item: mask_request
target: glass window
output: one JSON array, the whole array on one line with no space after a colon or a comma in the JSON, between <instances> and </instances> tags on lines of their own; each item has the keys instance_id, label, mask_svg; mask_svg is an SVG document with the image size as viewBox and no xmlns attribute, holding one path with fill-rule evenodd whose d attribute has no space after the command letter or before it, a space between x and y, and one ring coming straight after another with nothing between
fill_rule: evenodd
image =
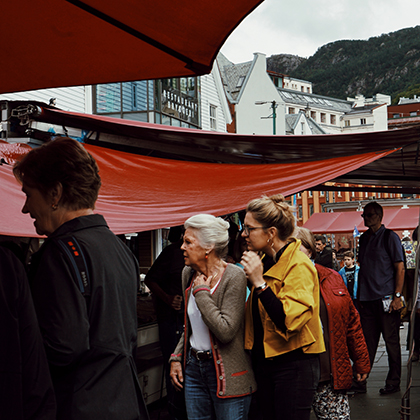
<instances>
[{"instance_id":1,"label":"glass window","mask_svg":"<svg viewBox=\"0 0 420 420\"><path fill-rule=\"evenodd\" d=\"M326 121L326 115L325 113L321 113L321 123L325 123Z\"/></svg>"},{"instance_id":2,"label":"glass window","mask_svg":"<svg viewBox=\"0 0 420 420\"><path fill-rule=\"evenodd\" d=\"M365 118L361 118L360 120L360 124L362 125L366 125L366 119Z\"/></svg>"},{"instance_id":3,"label":"glass window","mask_svg":"<svg viewBox=\"0 0 420 420\"><path fill-rule=\"evenodd\" d=\"M217 130L217 107L213 105L210 105L209 113L210 119L210 129L213 130Z\"/></svg>"},{"instance_id":4,"label":"glass window","mask_svg":"<svg viewBox=\"0 0 420 420\"><path fill-rule=\"evenodd\" d=\"M121 112L121 88L120 83L114 83L110 84L100 84L96 86L96 111L98 114L102 113L117 112Z\"/></svg>"},{"instance_id":5,"label":"glass window","mask_svg":"<svg viewBox=\"0 0 420 420\"><path fill-rule=\"evenodd\" d=\"M145 112L141 112L143 113L127 113L123 114L123 119L135 121L146 122L148 122L148 114Z\"/></svg>"}]
</instances>

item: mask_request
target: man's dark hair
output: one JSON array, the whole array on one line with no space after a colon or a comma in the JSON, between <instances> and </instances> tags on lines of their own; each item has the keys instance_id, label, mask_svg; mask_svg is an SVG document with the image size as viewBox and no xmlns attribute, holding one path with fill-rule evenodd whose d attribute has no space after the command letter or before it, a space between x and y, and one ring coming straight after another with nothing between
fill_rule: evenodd
<instances>
[{"instance_id":1,"label":"man's dark hair","mask_svg":"<svg viewBox=\"0 0 420 420\"><path fill-rule=\"evenodd\" d=\"M315 235L315 241L320 241L324 244L326 244L326 239L324 235Z\"/></svg>"}]
</instances>

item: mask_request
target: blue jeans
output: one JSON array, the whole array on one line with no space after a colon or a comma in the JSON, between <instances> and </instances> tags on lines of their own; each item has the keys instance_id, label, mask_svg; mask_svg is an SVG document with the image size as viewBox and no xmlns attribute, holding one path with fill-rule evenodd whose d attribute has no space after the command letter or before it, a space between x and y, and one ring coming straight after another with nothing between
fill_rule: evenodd
<instances>
[{"instance_id":1,"label":"blue jeans","mask_svg":"<svg viewBox=\"0 0 420 420\"><path fill-rule=\"evenodd\" d=\"M247 420L251 399L251 394L243 397L223 398L217 398L217 385L216 372L213 359L199 361L189 352L186 365L185 374L185 396L188 420Z\"/></svg>"},{"instance_id":2,"label":"blue jeans","mask_svg":"<svg viewBox=\"0 0 420 420\"><path fill-rule=\"evenodd\" d=\"M257 397L259 407L263 415L263 420L309 420L313 398L319 382L320 372L319 355L305 354L299 349L283 355L268 359L254 361L254 373L258 384Z\"/></svg>"}]
</instances>

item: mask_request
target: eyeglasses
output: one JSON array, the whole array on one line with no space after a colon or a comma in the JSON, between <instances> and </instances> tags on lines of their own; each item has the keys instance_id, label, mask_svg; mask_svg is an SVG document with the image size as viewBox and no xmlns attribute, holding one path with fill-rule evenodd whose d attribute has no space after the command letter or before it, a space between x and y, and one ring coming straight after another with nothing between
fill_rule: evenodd
<instances>
[{"instance_id":1,"label":"eyeglasses","mask_svg":"<svg viewBox=\"0 0 420 420\"><path fill-rule=\"evenodd\" d=\"M376 213L362 213L361 216L363 218L370 218L376 216Z\"/></svg>"},{"instance_id":2,"label":"eyeglasses","mask_svg":"<svg viewBox=\"0 0 420 420\"><path fill-rule=\"evenodd\" d=\"M253 230L260 229L268 229L265 227L252 227L245 225L243 225L242 232L246 233L245 234L245 235L249 235Z\"/></svg>"}]
</instances>

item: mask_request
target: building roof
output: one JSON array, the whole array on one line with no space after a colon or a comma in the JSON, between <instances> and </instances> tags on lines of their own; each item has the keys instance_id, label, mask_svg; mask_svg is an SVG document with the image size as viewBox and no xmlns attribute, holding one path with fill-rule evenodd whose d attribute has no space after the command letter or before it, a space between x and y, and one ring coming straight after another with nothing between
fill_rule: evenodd
<instances>
[{"instance_id":1,"label":"building roof","mask_svg":"<svg viewBox=\"0 0 420 420\"><path fill-rule=\"evenodd\" d=\"M293 104L302 106L319 107L327 110L339 112L343 113L351 111L352 107L352 103L345 100L338 99L324 96L320 95L301 92L294 90L282 88L277 88L279 94L285 103Z\"/></svg>"},{"instance_id":2,"label":"building roof","mask_svg":"<svg viewBox=\"0 0 420 420\"><path fill-rule=\"evenodd\" d=\"M217 63L218 63L220 72L228 99L233 103L237 102L238 98L243 87L245 83L246 78L248 75L252 66L252 61L236 64L231 62L220 52L217 57Z\"/></svg>"}]
</instances>

